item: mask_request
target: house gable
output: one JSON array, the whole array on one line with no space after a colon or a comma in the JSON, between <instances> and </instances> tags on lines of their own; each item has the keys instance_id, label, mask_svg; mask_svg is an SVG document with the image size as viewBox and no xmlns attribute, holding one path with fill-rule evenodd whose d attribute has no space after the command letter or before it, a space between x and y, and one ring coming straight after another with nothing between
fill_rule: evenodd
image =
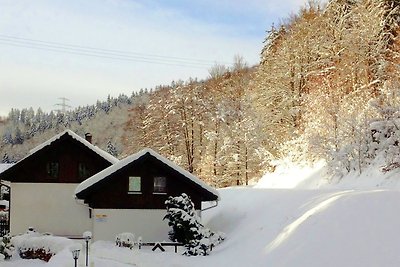
<instances>
[{"instance_id":1,"label":"house gable","mask_svg":"<svg viewBox=\"0 0 400 267\"><path fill-rule=\"evenodd\" d=\"M101 209L165 209L165 200L170 196L177 196L183 193L187 193L191 198L195 205L195 209L201 209L201 201L209 201L218 200L218 192L211 188L189 173L178 167L150 149L146 149L125 159L83 182L76 190L76 196L80 199L84 199L87 204L92 208ZM129 183L130 177L140 177L140 192L129 192ZM166 183L165 193L154 189L154 181L155 177L161 177Z\"/></svg>"},{"instance_id":2,"label":"house gable","mask_svg":"<svg viewBox=\"0 0 400 267\"><path fill-rule=\"evenodd\" d=\"M33 149L30 154L7 170L0 174L0 179L13 182L36 183L79 183L94 174L108 167L113 163L117 162L118 160L97 148L71 131L67 130Z\"/></svg>"}]
</instances>

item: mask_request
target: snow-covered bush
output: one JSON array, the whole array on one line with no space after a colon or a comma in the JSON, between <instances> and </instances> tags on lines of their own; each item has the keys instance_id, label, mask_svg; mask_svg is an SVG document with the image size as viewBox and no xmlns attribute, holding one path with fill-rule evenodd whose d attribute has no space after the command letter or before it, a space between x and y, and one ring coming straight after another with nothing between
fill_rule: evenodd
<instances>
[{"instance_id":1,"label":"snow-covered bush","mask_svg":"<svg viewBox=\"0 0 400 267\"><path fill-rule=\"evenodd\" d=\"M225 237L222 233L215 233L206 228L200 223L200 219L196 213L193 203L187 194L183 193L181 196L175 197L169 197L166 203L167 213L163 219L168 219L168 225L173 229L169 232L169 236L172 241L183 243L186 249L184 255L192 256L201 255L208 255L214 246L223 241Z\"/></svg>"},{"instance_id":2,"label":"snow-covered bush","mask_svg":"<svg viewBox=\"0 0 400 267\"><path fill-rule=\"evenodd\" d=\"M131 248L134 246L134 234L125 232L127 233L121 233L117 235L115 240L116 244L116 246L120 247L124 247Z\"/></svg>"},{"instance_id":3,"label":"snow-covered bush","mask_svg":"<svg viewBox=\"0 0 400 267\"><path fill-rule=\"evenodd\" d=\"M40 259L45 261L49 261L51 257L59 252L64 249L70 246L74 242L67 238L48 235L43 235L36 232L31 232L26 234L16 236L11 239L12 243L17 250L21 258L28 259Z\"/></svg>"},{"instance_id":4,"label":"snow-covered bush","mask_svg":"<svg viewBox=\"0 0 400 267\"><path fill-rule=\"evenodd\" d=\"M202 256L208 255L213 248L214 247L220 243L225 239L225 234L220 232L216 233L212 232L210 229L202 227L204 228L200 229L199 230L196 239L190 241L189 244L185 245L186 249L186 250L183 255L191 256L204 255Z\"/></svg>"},{"instance_id":5,"label":"snow-covered bush","mask_svg":"<svg viewBox=\"0 0 400 267\"><path fill-rule=\"evenodd\" d=\"M11 258L14 247L11 242L11 236L8 234L1 238L0 247L0 261L9 259L10 258Z\"/></svg>"},{"instance_id":6,"label":"snow-covered bush","mask_svg":"<svg viewBox=\"0 0 400 267\"><path fill-rule=\"evenodd\" d=\"M0 221L8 221L8 212L4 211L0 211Z\"/></svg>"}]
</instances>

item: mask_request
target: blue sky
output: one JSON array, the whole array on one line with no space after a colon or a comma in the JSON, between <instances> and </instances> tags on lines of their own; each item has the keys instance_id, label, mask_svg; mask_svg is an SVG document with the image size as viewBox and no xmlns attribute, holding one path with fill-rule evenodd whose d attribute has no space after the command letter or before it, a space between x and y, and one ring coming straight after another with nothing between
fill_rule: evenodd
<instances>
[{"instance_id":1,"label":"blue sky","mask_svg":"<svg viewBox=\"0 0 400 267\"><path fill-rule=\"evenodd\" d=\"M196 77L202 79L207 77L209 68L215 63L229 65L235 54L243 56L250 65L258 63L259 55L266 32L273 23L277 23L304 4L307 0L245 0L196 1L176 0L164 1L150 0L146 1L122 0L0 0L0 97L0 115L6 115L11 108L40 107L47 111L54 109L59 97L67 97L71 106L76 107L80 105L93 104L98 99L103 100L109 95L116 96L121 93L129 94L142 88L151 88L161 84L168 84L174 80Z\"/></svg>"}]
</instances>

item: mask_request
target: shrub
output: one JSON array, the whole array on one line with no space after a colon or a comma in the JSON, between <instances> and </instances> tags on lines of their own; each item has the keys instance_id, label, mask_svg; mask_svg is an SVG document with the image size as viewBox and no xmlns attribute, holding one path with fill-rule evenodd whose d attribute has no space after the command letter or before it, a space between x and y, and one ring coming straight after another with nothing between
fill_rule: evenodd
<instances>
[{"instance_id":1,"label":"shrub","mask_svg":"<svg viewBox=\"0 0 400 267\"><path fill-rule=\"evenodd\" d=\"M17 249L19 254L21 258L26 259L40 259L47 262L54 255L65 248L70 246L73 242L72 240L62 237L57 237L49 235L42 235L38 233L34 232L29 232L31 233L16 236L12 238L12 242Z\"/></svg>"},{"instance_id":2,"label":"shrub","mask_svg":"<svg viewBox=\"0 0 400 267\"><path fill-rule=\"evenodd\" d=\"M21 249L19 252L20 257L24 259L39 259L48 262L54 254L49 251L44 249L45 248L37 248L35 249L29 248L27 249Z\"/></svg>"},{"instance_id":3,"label":"shrub","mask_svg":"<svg viewBox=\"0 0 400 267\"><path fill-rule=\"evenodd\" d=\"M0 247L0 261L3 259L7 260L7 259L11 258L14 247L11 242L11 236L8 234L1 238Z\"/></svg>"}]
</instances>

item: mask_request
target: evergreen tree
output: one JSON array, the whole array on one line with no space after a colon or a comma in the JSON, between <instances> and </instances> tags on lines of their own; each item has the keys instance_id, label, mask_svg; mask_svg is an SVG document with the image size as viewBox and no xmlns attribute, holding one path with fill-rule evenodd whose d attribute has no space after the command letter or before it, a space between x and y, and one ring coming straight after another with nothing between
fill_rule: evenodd
<instances>
[{"instance_id":1,"label":"evergreen tree","mask_svg":"<svg viewBox=\"0 0 400 267\"><path fill-rule=\"evenodd\" d=\"M12 143L17 144L22 144L24 141L24 137L22 133L22 132L18 126L15 132L14 142Z\"/></svg>"},{"instance_id":2,"label":"evergreen tree","mask_svg":"<svg viewBox=\"0 0 400 267\"><path fill-rule=\"evenodd\" d=\"M110 139L107 143L107 148L106 148L108 153L116 157L118 155L118 151L116 147L111 141Z\"/></svg>"},{"instance_id":3,"label":"evergreen tree","mask_svg":"<svg viewBox=\"0 0 400 267\"><path fill-rule=\"evenodd\" d=\"M181 196L175 197L169 197L166 203L167 213L163 219L168 219L168 224L172 229L169 233L170 239L175 242L179 242L183 243L186 249L183 255L191 256L204 255L204 256L209 254L213 246L218 244L224 240L224 236L221 232L217 234L212 232L201 224L193 203L187 194L183 193Z\"/></svg>"},{"instance_id":4,"label":"evergreen tree","mask_svg":"<svg viewBox=\"0 0 400 267\"><path fill-rule=\"evenodd\" d=\"M7 153L5 153L1 162L4 163L12 163Z\"/></svg>"},{"instance_id":5,"label":"evergreen tree","mask_svg":"<svg viewBox=\"0 0 400 267\"><path fill-rule=\"evenodd\" d=\"M12 134L10 130L6 130L4 134L3 133L3 137L2 140L3 144L12 144L13 142Z\"/></svg>"}]
</instances>

